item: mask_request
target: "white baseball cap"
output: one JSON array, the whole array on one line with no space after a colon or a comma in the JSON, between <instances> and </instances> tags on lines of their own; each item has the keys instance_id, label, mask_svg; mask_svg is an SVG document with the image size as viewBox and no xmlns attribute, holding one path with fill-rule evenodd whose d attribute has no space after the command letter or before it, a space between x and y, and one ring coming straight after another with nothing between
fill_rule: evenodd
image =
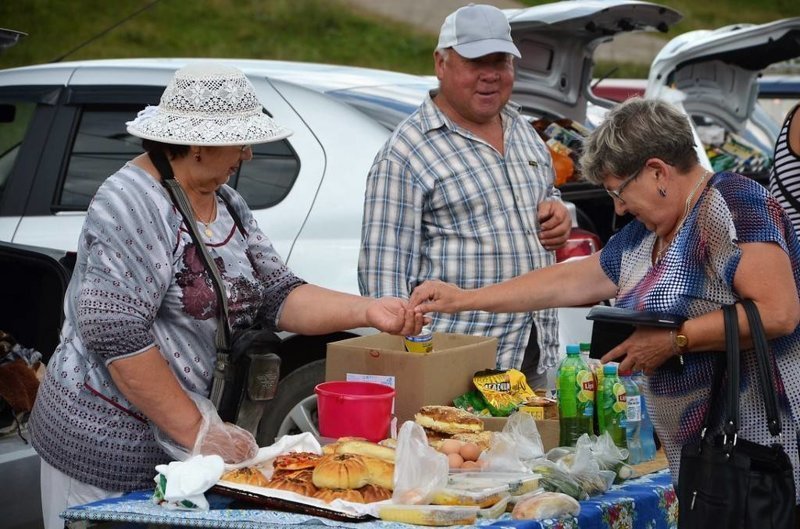
<instances>
[{"instance_id":1,"label":"white baseball cap","mask_svg":"<svg viewBox=\"0 0 800 529\"><path fill-rule=\"evenodd\" d=\"M521 54L511 38L510 26L504 13L499 9L491 5L469 4L448 15L441 28L437 49L452 48L460 55L465 58L472 59L495 53L508 53L520 58Z\"/></svg>"}]
</instances>

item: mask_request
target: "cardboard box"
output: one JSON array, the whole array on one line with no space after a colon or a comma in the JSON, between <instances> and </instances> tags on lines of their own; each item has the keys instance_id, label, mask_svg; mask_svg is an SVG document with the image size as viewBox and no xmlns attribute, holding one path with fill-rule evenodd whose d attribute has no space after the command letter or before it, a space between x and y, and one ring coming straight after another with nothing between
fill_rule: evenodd
<instances>
[{"instance_id":1,"label":"cardboard box","mask_svg":"<svg viewBox=\"0 0 800 529\"><path fill-rule=\"evenodd\" d=\"M427 354L406 352L402 337L381 333L329 343L327 347L326 368L326 380L367 380L393 385L396 391L395 414L398 419L398 428L405 420L413 420L415 414L423 405L452 405L453 399L473 389L472 377L476 371L495 368L497 339L490 337L443 333L433 333L433 351Z\"/></svg>"},{"instance_id":2,"label":"cardboard box","mask_svg":"<svg viewBox=\"0 0 800 529\"><path fill-rule=\"evenodd\" d=\"M560 425L558 419L535 420L543 445L544 453L555 447L559 446ZM507 421L506 417L488 417L483 419L485 429L491 431L502 431Z\"/></svg>"}]
</instances>

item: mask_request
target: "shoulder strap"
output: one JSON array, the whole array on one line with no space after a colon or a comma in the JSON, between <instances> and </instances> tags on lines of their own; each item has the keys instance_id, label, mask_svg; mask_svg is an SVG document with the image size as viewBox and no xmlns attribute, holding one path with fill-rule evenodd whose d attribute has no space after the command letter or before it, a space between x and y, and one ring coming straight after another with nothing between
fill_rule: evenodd
<instances>
[{"instance_id":1,"label":"shoulder strap","mask_svg":"<svg viewBox=\"0 0 800 529\"><path fill-rule=\"evenodd\" d=\"M723 307L726 342L726 356L728 377L726 407L726 417L723 429L726 434L733 436L739 431L739 404L740 372L740 351L738 317L735 303Z\"/></svg>"},{"instance_id":2,"label":"shoulder strap","mask_svg":"<svg viewBox=\"0 0 800 529\"><path fill-rule=\"evenodd\" d=\"M764 400L769 431L774 436L780 434L782 429L780 418L777 409L777 404L775 392L775 385L769 363L768 344L758 309L752 300L746 299L741 302L747 315L751 335L758 364L758 378Z\"/></svg>"},{"instance_id":3,"label":"shoulder strap","mask_svg":"<svg viewBox=\"0 0 800 529\"><path fill-rule=\"evenodd\" d=\"M230 350L230 329L228 323L228 306L224 288L224 284L218 269L198 233L195 219L187 197L180 185L175 179L170 163L162 151L148 154L161 176L162 182L176 207L183 217L189 233L210 276L215 289L218 305L218 327L216 335L216 341L217 349L226 352ZM239 218L231 213L235 221ZM241 224L240 219L236 225Z\"/></svg>"}]
</instances>

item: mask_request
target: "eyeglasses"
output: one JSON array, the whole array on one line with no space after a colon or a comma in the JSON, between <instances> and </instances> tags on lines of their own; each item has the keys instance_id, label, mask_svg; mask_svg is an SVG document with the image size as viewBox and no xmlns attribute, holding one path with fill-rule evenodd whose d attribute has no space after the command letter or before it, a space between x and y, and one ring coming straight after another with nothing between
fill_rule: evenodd
<instances>
[{"instance_id":1,"label":"eyeglasses","mask_svg":"<svg viewBox=\"0 0 800 529\"><path fill-rule=\"evenodd\" d=\"M623 181L616 190L605 189L609 196L610 196L614 199L618 200L620 204L625 204L625 202L621 195L627 185L635 179L637 178L644 168L644 166L637 171L623 180Z\"/></svg>"}]
</instances>

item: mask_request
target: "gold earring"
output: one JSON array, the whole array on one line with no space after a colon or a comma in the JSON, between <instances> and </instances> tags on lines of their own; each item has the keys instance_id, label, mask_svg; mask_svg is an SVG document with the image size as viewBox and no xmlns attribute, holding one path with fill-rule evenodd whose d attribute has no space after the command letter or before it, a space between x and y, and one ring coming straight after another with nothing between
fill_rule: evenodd
<instances>
[{"instance_id":1,"label":"gold earring","mask_svg":"<svg viewBox=\"0 0 800 529\"><path fill-rule=\"evenodd\" d=\"M658 192L661 197L665 197L667 196L667 192L665 188L661 187L659 187L658 190Z\"/></svg>"}]
</instances>

